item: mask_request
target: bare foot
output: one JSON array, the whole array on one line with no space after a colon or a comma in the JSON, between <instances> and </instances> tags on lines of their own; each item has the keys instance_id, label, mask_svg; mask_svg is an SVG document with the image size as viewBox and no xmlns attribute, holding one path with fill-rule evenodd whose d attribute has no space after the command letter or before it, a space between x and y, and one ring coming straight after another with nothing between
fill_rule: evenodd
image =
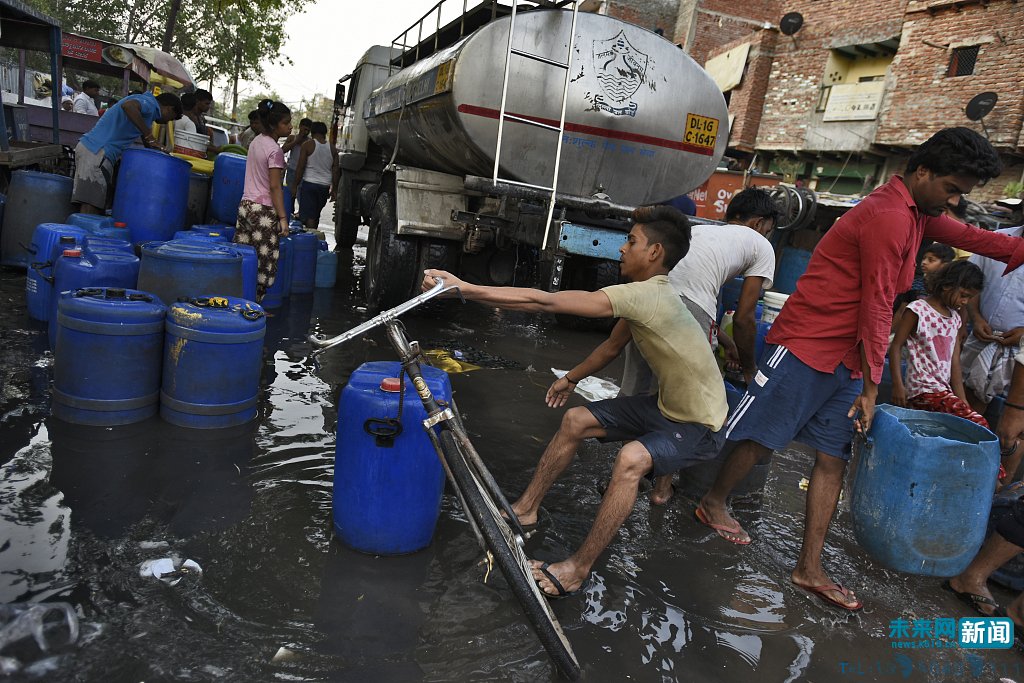
<instances>
[{"instance_id":1,"label":"bare foot","mask_svg":"<svg viewBox=\"0 0 1024 683\"><path fill-rule=\"evenodd\" d=\"M589 575L589 568L584 568L576 565L570 558L561 562L548 564L537 560L530 560L533 577L542 591L547 595L553 597L564 597L580 588ZM545 571L553 576L561 587L552 582L549 577L545 575Z\"/></svg>"},{"instance_id":2,"label":"bare foot","mask_svg":"<svg viewBox=\"0 0 1024 683\"><path fill-rule=\"evenodd\" d=\"M737 520L732 517L724 506L711 506L702 499L696 510L696 516L699 521L714 530L722 538L732 543L740 545L747 545L751 543L751 537L742 527Z\"/></svg>"},{"instance_id":3,"label":"bare foot","mask_svg":"<svg viewBox=\"0 0 1024 683\"><path fill-rule=\"evenodd\" d=\"M795 571L791 576L791 583L809 592L827 603L846 610L855 611L862 608L863 604L852 591L832 581L828 576L821 572L813 576L798 575Z\"/></svg>"},{"instance_id":4,"label":"bare foot","mask_svg":"<svg viewBox=\"0 0 1024 683\"><path fill-rule=\"evenodd\" d=\"M650 496L650 500L652 504L660 506L666 505L671 499L676 491L672 484L673 474L667 474L656 478Z\"/></svg>"}]
</instances>

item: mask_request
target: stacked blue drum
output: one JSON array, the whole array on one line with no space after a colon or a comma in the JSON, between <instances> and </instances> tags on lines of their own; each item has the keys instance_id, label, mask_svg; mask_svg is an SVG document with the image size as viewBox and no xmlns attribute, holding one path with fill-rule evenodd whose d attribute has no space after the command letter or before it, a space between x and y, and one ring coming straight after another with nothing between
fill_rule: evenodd
<instances>
[{"instance_id":1,"label":"stacked blue drum","mask_svg":"<svg viewBox=\"0 0 1024 683\"><path fill-rule=\"evenodd\" d=\"M422 427L426 414L411 381L406 380L402 412L398 420L401 384L398 378L402 370L399 362L370 362L362 365L352 374L340 398L333 493L334 528L339 539L356 550L374 554L393 555L410 553L429 546L439 514L445 476L432 444ZM422 375L438 401L451 401L451 388L446 372L425 365Z\"/></svg>"},{"instance_id":2,"label":"stacked blue drum","mask_svg":"<svg viewBox=\"0 0 1024 683\"><path fill-rule=\"evenodd\" d=\"M66 223L83 228L91 234L101 237L122 240L130 243L132 238L126 224L122 222L115 222L113 218L103 215L78 213L69 215Z\"/></svg>"},{"instance_id":3,"label":"stacked blue drum","mask_svg":"<svg viewBox=\"0 0 1024 683\"><path fill-rule=\"evenodd\" d=\"M230 153L221 153L215 158L211 194L208 209L209 217L232 225L236 222L238 209L242 196L244 188L246 157L241 155Z\"/></svg>"},{"instance_id":4,"label":"stacked blue drum","mask_svg":"<svg viewBox=\"0 0 1024 683\"><path fill-rule=\"evenodd\" d=\"M110 287L121 289L134 289L139 276L139 259L133 254L116 251L92 251L88 249L77 248L65 251L55 260L53 289L50 298L49 326L48 335L51 349L56 349L58 327L55 323L59 306L58 302L62 293L87 288L97 288Z\"/></svg>"},{"instance_id":5,"label":"stacked blue drum","mask_svg":"<svg viewBox=\"0 0 1024 683\"><path fill-rule=\"evenodd\" d=\"M72 211L71 202L72 178L34 171L14 170L7 193L0 234L0 264L26 268L30 262L37 259L24 248L30 243L37 225L44 223L61 223Z\"/></svg>"},{"instance_id":6,"label":"stacked blue drum","mask_svg":"<svg viewBox=\"0 0 1024 683\"><path fill-rule=\"evenodd\" d=\"M161 302L147 293L117 288L89 288L65 292L59 296L53 388L53 415L67 422L100 426L113 426L133 423L157 414L163 341L165 308Z\"/></svg>"},{"instance_id":7,"label":"stacked blue drum","mask_svg":"<svg viewBox=\"0 0 1024 683\"><path fill-rule=\"evenodd\" d=\"M131 241L135 243L170 239L175 232L185 228L189 191L190 164L183 160L154 150L131 148L125 151L121 158L112 212L115 221L126 223L131 233Z\"/></svg>"},{"instance_id":8,"label":"stacked blue drum","mask_svg":"<svg viewBox=\"0 0 1024 683\"><path fill-rule=\"evenodd\" d=\"M317 261L317 256L319 249L319 239L312 233L304 231L291 235L292 245L292 272L290 293L295 294L305 294L312 293L315 285Z\"/></svg>"},{"instance_id":9,"label":"stacked blue drum","mask_svg":"<svg viewBox=\"0 0 1024 683\"><path fill-rule=\"evenodd\" d=\"M191 298L215 293L225 296L241 296L243 291L242 278L242 256L227 245L222 245L206 241L173 241L169 242L153 242L142 245L142 262L139 275L139 289L150 292L164 301L173 302L181 298Z\"/></svg>"},{"instance_id":10,"label":"stacked blue drum","mask_svg":"<svg viewBox=\"0 0 1024 683\"><path fill-rule=\"evenodd\" d=\"M261 307L247 300L230 297L203 297L173 304L167 312L160 413L163 420L180 426L204 429L229 427L251 421L256 415L266 318Z\"/></svg>"},{"instance_id":11,"label":"stacked blue drum","mask_svg":"<svg viewBox=\"0 0 1024 683\"><path fill-rule=\"evenodd\" d=\"M218 232L210 231L197 231L193 230L185 230L174 232L173 240L203 240L213 242L225 243L228 241L226 236Z\"/></svg>"},{"instance_id":12,"label":"stacked blue drum","mask_svg":"<svg viewBox=\"0 0 1024 683\"><path fill-rule=\"evenodd\" d=\"M279 241L279 255L275 279L271 286L266 289L262 303L265 308L275 308L281 306L284 297L289 296L291 289L293 254L293 242L291 237L281 237Z\"/></svg>"},{"instance_id":13,"label":"stacked blue drum","mask_svg":"<svg viewBox=\"0 0 1024 683\"><path fill-rule=\"evenodd\" d=\"M26 297L28 313L32 319L45 322L50 319L50 301L53 290L53 265L61 252L61 237L70 237L73 245L88 233L80 227L56 223L43 223L38 225L33 233L29 251L32 259L29 264L26 280Z\"/></svg>"},{"instance_id":14,"label":"stacked blue drum","mask_svg":"<svg viewBox=\"0 0 1024 683\"><path fill-rule=\"evenodd\" d=\"M236 231L234 226L225 225L203 224L200 224L191 226L191 231L206 236L223 236L227 242L232 242Z\"/></svg>"}]
</instances>

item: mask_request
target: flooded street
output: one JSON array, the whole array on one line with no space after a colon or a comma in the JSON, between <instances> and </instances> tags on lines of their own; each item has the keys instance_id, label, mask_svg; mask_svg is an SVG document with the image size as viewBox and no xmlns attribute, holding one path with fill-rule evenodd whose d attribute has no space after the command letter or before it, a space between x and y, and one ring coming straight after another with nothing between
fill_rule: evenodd
<instances>
[{"instance_id":1,"label":"flooded street","mask_svg":"<svg viewBox=\"0 0 1024 683\"><path fill-rule=\"evenodd\" d=\"M65 601L73 605L80 619L80 642L44 654L25 642L1 652L23 666L10 680L83 681L557 681L546 654L499 575L482 584L481 552L449 489L433 545L406 557L373 557L348 550L332 537L331 498L338 391L362 362L393 359L381 331L313 357L308 332L339 333L368 317L359 298L362 247L353 259L340 259L338 287L292 298L268 321L260 411L256 423L234 430L198 431L174 427L157 419L119 429L81 428L48 417L51 364L44 328L25 314L23 273L5 268L0 285L0 468L0 602ZM894 650L889 623L896 619L960 618L971 614L934 579L888 572L870 560L852 538L847 494L826 546L825 568L865 600L866 610L854 616L830 608L788 583L799 548L805 494L798 483L810 473L811 457L797 448L775 454L763 496L736 501L737 514L755 540L745 549L726 543L692 518L696 491L684 487L665 508L651 506L645 494L597 566L585 594L553 605L589 681L994 681L1003 675L1020 680L1022 659L1016 651ZM542 403L554 369L568 369L602 339L598 334L567 331L538 316L500 312L454 302L406 324L424 349L452 350L482 368L450 376L471 438L510 498L521 492L562 413ZM580 544L596 512L616 448L587 441L573 466L545 500L539 532L527 544L531 556L557 561ZM193 560L203 569L171 585L139 574L141 562L170 557ZM615 381L621 368L612 366L602 376ZM1001 605L1013 595L993 589Z\"/></svg>"}]
</instances>

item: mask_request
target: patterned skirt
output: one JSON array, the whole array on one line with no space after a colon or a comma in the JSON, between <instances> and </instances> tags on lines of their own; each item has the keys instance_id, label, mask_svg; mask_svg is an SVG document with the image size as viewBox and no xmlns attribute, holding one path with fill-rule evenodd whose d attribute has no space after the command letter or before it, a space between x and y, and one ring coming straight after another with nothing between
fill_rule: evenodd
<instances>
[{"instance_id":1,"label":"patterned skirt","mask_svg":"<svg viewBox=\"0 0 1024 683\"><path fill-rule=\"evenodd\" d=\"M279 224L275 208L260 204L243 198L239 206L234 242L241 244L249 244L255 248L258 262L257 287L257 302L262 301L265 291L275 282L279 255Z\"/></svg>"}]
</instances>

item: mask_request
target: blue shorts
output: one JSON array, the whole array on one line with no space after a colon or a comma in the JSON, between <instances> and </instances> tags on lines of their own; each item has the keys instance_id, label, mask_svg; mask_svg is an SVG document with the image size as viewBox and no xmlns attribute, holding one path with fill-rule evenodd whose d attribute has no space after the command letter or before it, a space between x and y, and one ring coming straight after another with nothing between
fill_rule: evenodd
<instances>
[{"instance_id":1,"label":"blue shorts","mask_svg":"<svg viewBox=\"0 0 1024 683\"><path fill-rule=\"evenodd\" d=\"M847 414L862 390L863 380L851 378L851 371L841 363L832 374L818 371L804 363L783 346L767 345L761 358L757 375L728 421L726 427L726 438L731 441L750 440L774 450L785 448L792 441L803 443L823 453L848 461L851 454L851 443L855 432L853 420Z\"/></svg>"},{"instance_id":2,"label":"blue shorts","mask_svg":"<svg viewBox=\"0 0 1024 683\"><path fill-rule=\"evenodd\" d=\"M656 395L643 395L602 400L585 406L607 432L601 441L639 441L651 455L653 462L652 475L659 476L712 459L718 455L725 441L724 428L716 432L701 424L675 422L663 416L658 408Z\"/></svg>"},{"instance_id":3,"label":"blue shorts","mask_svg":"<svg viewBox=\"0 0 1024 683\"><path fill-rule=\"evenodd\" d=\"M327 202L329 197L330 187L326 185L321 185L304 181L299 185L299 220L303 222L313 219L319 220L320 215Z\"/></svg>"}]
</instances>

